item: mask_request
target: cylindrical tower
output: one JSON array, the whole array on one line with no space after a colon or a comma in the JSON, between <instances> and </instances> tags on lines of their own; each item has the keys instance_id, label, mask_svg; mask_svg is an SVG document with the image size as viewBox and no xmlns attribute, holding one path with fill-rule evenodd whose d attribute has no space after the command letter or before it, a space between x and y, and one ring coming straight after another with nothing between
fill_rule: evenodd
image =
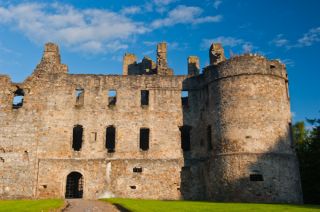
<instances>
[{"instance_id":1,"label":"cylindrical tower","mask_svg":"<svg viewBox=\"0 0 320 212\"><path fill-rule=\"evenodd\" d=\"M302 203L302 197L298 164L292 141L291 130L291 117L288 90L288 81L285 66L278 61L270 61L261 56L249 54L235 57L208 67L210 82L209 87L214 99L210 109L211 118L213 129L213 152L210 164L210 198L219 201L264 202L277 202Z\"/></svg>"}]
</instances>

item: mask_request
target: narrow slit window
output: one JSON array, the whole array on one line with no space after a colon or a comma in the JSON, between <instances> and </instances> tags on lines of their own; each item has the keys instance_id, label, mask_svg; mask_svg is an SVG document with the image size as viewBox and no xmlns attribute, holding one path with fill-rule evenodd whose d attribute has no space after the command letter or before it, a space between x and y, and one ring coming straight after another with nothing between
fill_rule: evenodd
<instances>
[{"instance_id":1,"label":"narrow slit window","mask_svg":"<svg viewBox=\"0 0 320 212\"><path fill-rule=\"evenodd\" d=\"M108 91L108 105L111 106L115 106L117 101L117 94L116 90L115 90L112 89Z\"/></svg>"},{"instance_id":2,"label":"narrow slit window","mask_svg":"<svg viewBox=\"0 0 320 212\"><path fill-rule=\"evenodd\" d=\"M115 152L115 136L116 130L114 126L108 126L106 130L106 146L105 146L108 151L108 153L112 153Z\"/></svg>"},{"instance_id":3,"label":"narrow slit window","mask_svg":"<svg viewBox=\"0 0 320 212\"><path fill-rule=\"evenodd\" d=\"M187 91L181 91L181 98L182 106L184 107L188 107L189 105L189 92Z\"/></svg>"},{"instance_id":4,"label":"narrow slit window","mask_svg":"<svg viewBox=\"0 0 320 212\"><path fill-rule=\"evenodd\" d=\"M211 125L208 125L207 128L207 144L208 146L207 147L208 151L212 150L212 138Z\"/></svg>"},{"instance_id":5,"label":"narrow slit window","mask_svg":"<svg viewBox=\"0 0 320 212\"><path fill-rule=\"evenodd\" d=\"M75 93L76 95L76 106L83 106L84 102L84 89L80 88L77 88Z\"/></svg>"},{"instance_id":6,"label":"narrow slit window","mask_svg":"<svg viewBox=\"0 0 320 212\"><path fill-rule=\"evenodd\" d=\"M23 105L24 97L24 93L23 89L18 88L14 93L14 96L12 106L13 109L18 109L22 107Z\"/></svg>"},{"instance_id":7,"label":"narrow slit window","mask_svg":"<svg viewBox=\"0 0 320 212\"><path fill-rule=\"evenodd\" d=\"M149 105L149 91L147 90L141 90L141 106L145 106Z\"/></svg>"},{"instance_id":8,"label":"narrow slit window","mask_svg":"<svg viewBox=\"0 0 320 212\"><path fill-rule=\"evenodd\" d=\"M73 140L72 147L74 151L80 151L82 146L83 138L83 127L80 125L75 125L73 129Z\"/></svg>"},{"instance_id":9,"label":"narrow slit window","mask_svg":"<svg viewBox=\"0 0 320 212\"><path fill-rule=\"evenodd\" d=\"M149 148L149 138L150 130L147 128L141 128L140 131L140 149L144 151L147 151Z\"/></svg>"},{"instance_id":10,"label":"narrow slit window","mask_svg":"<svg viewBox=\"0 0 320 212\"><path fill-rule=\"evenodd\" d=\"M183 150L184 151L190 151L190 135L191 127L186 125L185 125L181 127L180 126L181 138L181 147Z\"/></svg>"}]
</instances>

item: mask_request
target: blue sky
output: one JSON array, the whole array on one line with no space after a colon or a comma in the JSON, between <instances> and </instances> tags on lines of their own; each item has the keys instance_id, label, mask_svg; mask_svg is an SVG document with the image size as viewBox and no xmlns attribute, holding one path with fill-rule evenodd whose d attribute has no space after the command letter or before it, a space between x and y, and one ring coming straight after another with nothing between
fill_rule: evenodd
<instances>
[{"instance_id":1,"label":"blue sky","mask_svg":"<svg viewBox=\"0 0 320 212\"><path fill-rule=\"evenodd\" d=\"M320 46L320 1L316 0L301 1L295 0L184 0L102 0L94 1L90 0L32 1L0 0L0 74L9 74L14 82L20 82L30 75L41 57L44 43L51 41L59 45L63 63L67 64L71 73L121 74L122 68L122 57L125 52L135 53L141 59L145 55L155 58L156 43L165 40L168 44L168 65L173 68L176 74L186 74L187 70L186 58L190 55L196 55L200 57L201 68L208 64L208 49L211 42L221 42L225 49L226 54L240 54L246 52L259 53L271 59L279 59L286 64L290 82L291 107L294 121L302 120L320 116L319 74L320 60L319 54Z\"/></svg>"}]
</instances>

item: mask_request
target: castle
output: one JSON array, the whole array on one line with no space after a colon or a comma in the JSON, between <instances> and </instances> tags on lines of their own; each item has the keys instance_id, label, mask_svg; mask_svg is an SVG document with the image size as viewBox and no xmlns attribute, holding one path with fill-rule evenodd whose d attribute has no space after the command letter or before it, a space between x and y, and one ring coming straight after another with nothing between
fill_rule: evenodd
<instances>
[{"instance_id":1,"label":"castle","mask_svg":"<svg viewBox=\"0 0 320 212\"><path fill-rule=\"evenodd\" d=\"M27 198L79 198L94 199L106 197L113 197L155 199L176 199L222 201L302 203L302 196L297 158L294 151L291 132L291 120L287 73L284 65L277 60L270 60L258 55L246 54L226 59L221 44L212 44L209 51L210 63L200 74L199 59L193 55L188 58L188 75L174 75L173 70L168 67L166 42L158 44L156 63L146 56L140 63L134 54L124 54L123 75L68 74L68 67L61 63L58 45L49 42L45 47L43 57L32 74L22 83L13 83L7 75L0 75L0 199Z\"/></svg>"}]
</instances>

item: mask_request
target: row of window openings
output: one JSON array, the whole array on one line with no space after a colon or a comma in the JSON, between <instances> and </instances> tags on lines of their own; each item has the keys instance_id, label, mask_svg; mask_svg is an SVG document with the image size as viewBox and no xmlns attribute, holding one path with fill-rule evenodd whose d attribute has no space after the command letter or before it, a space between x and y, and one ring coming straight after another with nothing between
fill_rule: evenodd
<instances>
[{"instance_id":1,"label":"row of window openings","mask_svg":"<svg viewBox=\"0 0 320 212\"><path fill-rule=\"evenodd\" d=\"M112 153L115 152L115 144L116 140L115 137L116 133L116 129L115 127L111 125L106 128L106 140L105 147L108 151L108 153ZM74 151L80 151L83 141L83 127L80 125L76 125L73 129L73 138L72 147ZM190 151L190 135L191 127L186 125L179 128L181 133L181 147L183 151ZM140 128L139 145L140 149L143 151L147 151L149 148L150 129L148 128ZM207 142L208 142L207 146L208 150L212 150L212 146L211 141L212 140L211 133L211 126L210 124L207 128ZM94 135L96 141L96 132Z\"/></svg>"},{"instance_id":2,"label":"row of window openings","mask_svg":"<svg viewBox=\"0 0 320 212\"><path fill-rule=\"evenodd\" d=\"M12 104L12 108L14 109L18 109L22 107L24 98L24 93L23 89L18 88L14 93L14 96ZM116 90L109 90L108 95L108 106L115 106L117 101L117 94ZM76 89L76 106L82 106L84 103L84 89ZM147 90L141 90L141 106L145 106L149 105L149 91ZM188 106L188 91L182 91L181 93L181 97L182 105L184 106Z\"/></svg>"}]
</instances>

